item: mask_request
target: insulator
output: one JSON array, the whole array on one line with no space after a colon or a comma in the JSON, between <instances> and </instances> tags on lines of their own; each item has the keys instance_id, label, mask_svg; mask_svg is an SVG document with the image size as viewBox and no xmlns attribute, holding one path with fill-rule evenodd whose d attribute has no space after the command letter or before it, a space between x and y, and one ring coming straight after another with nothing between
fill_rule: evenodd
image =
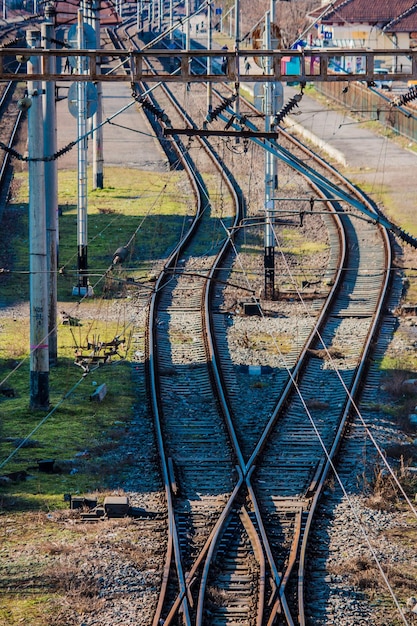
<instances>
[{"instance_id":1,"label":"insulator","mask_svg":"<svg viewBox=\"0 0 417 626\"><path fill-rule=\"evenodd\" d=\"M229 106L237 99L238 95L237 91L230 97L226 99L224 99L222 103L212 111L207 114L206 119L207 122L211 122L217 119L218 116Z\"/></svg>"},{"instance_id":2,"label":"insulator","mask_svg":"<svg viewBox=\"0 0 417 626\"><path fill-rule=\"evenodd\" d=\"M172 125L168 116L165 112L154 105L148 100L145 97L138 95L134 92L132 94L136 101L142 104L143 108L153 113L157 119L161 121L165 124Z\"/></svg>"},{"instance_id":3,"label":"insulator","mask_svg":"<svg viewBox=\"0 0 417 626\"><path fill-rule=\"evenodd\" d=\"M18 108L20 111L25 112L31 107L32 103L32 99L27 96L23 96L25 97L19 99L17 103Z\"/></svg>"},{"instance_id":4,"label":"insulator","mask_svg":"<svg viewBox=\"0 0 417 626\"><path fill-rule=\"evenodd\" d=\"M277 113L274 119L274 125L278 125L294 108L298 107L298 103L302 100L303 95L302 91L301 93L295 94L283 108Z\"/></svg>"},{"instance_id":5,"label":"insulator","mask_svg":"<svg viewBox=\"0 0 417 626\"><path fill-rule=\"evenodd\" d=\"M402 240L415 248L417 248L417 240L415 237L404 231L400 231L398 234L399 236Z\"/></svg>"},{"instance_id":6,"label":"insulator","mask_svg":"<svg viewBox=\"0 0 417 626\"><path fill-rule=\"evenodd\" d=\"M225 127L225 130L228 130L232 125L235 119L235 115L232 115L232 116L227 123Z\"/></svg>"},{"instance_id":7,"label":"insulator","mask_svg":"<svg viewBox=\"0 0 417 626\"><path fill-rule=\"evenodd\" d=\"M393 99L392 106L401 106L406 104L416 99L417 99L417 87L411 87L408 92L399 96L394 100Z\"/></svg>"},{"instance_id":8,"label":"insulator","mask_svg":"<svg viewBox=\"0 0 417 626\"><path fill-rule=\"evenodd\" d=\"M119 263L123 263L126 259L128 255L128 251L129 252L127 247L119 247L114 253L112 262L114 265Z\"/></svg>"}]
</instances>

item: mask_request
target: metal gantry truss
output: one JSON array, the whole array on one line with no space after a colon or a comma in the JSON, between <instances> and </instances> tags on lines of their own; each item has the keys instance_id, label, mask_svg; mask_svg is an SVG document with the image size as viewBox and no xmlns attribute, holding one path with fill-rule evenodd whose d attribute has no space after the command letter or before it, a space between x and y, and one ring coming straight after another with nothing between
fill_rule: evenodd
<instances>
[{"instance_id":1,"label":"metal gantry truss","mask_svg":"<svg viewBox=\"0 0 417 626\"><path fill-rule=\"evenodd\" d=\"M24 65L18 76L18 80L42 80L110 82L138 82L144 80L148 83L167 82L209 82L213 83L234 82L330 82L363 81L369 83L380 80L381 74L376 71L382 63L392 70L386 75L393 81L417 80L417 50L398 50L341 49L265 50L241 49L235 51L217 50L176 50L151 48L143 51L113 51L71 49L70 53L64 49L52 50L36 49L29 52L27 48L0 48L0 80L17 80L9 70L10 57L14 56L23 62L30 56L41 57L39 74L29 77ZM85 73L81 74L75 69L72 73L57 73L53 68L53 61L59 59L62 68L68 55L76 59L81 56L85 59ZM144 60L169 60L174 56L178 61L178 70L173 74L163 71L154 74L148 67ZM192 73L191 61L211 59L209 65L214 69L209 73ZM126 74L123 65L109 73L103 70L109 63L109 56L112 60L129 61L131 72ZM352 71L342 71L343 59L356 60ZM245 63L252 60L251 67L256 70L249 75L244 72ZM216 69L223 58L226 62L223 73ZM265 67L271 68L266 74Z\"/></svg>"}]
</instances>

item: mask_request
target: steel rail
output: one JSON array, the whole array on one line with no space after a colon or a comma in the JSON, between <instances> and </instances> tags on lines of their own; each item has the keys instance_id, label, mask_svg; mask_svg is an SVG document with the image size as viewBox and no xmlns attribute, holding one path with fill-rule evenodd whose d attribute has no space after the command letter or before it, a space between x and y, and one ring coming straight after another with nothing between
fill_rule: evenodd
<instances>
[{"instance_id":1,"label":"steel rail","mask_svg":"<svg viewBox=\"0 0 417 626\"><path fill-rule=\"evenodd\" d=\"M205 336L206 349L216 390L223 415L226 421L233 448L239 463L238 468L241 475L244 468L244 461L233 425L228 405L215 356L215 351L211 329L211 308L212 292L215 281L215 275L224 256L228 253L234 234L234 229L238 227L242 212L239 197L229 177L225 175L213 150L206 140L201 140L214 164L222 171L227 186L234 199L234 203L237 208L234 223L230 229L230 236L226 238L208 274L203 293L204 304L203 309L203 318L206 331ZM216 532L212 534L210 539L192 567L193 575L188 577L191 586L194 581L194 577L198 567L202 562L202 558L206 553L206 558L200 588L197 612L197 626L203 625L203 619L204 591L211 562L217 543L232 512L232 503L240 490L240 486L227 505L228 512L220 518L216 528ZM186 123L192 124L191 120L176 101L172 94L169 94L170 99L176 106ZM258 539L254 545L255 551L258 556L262 572L264 569L263 553L259 551L257 546L261 545ZM178 599L164 622L169 625L179 606ZM260 614L258 606L258 622L261 626L263 609ZM260 594L263 598L265 584L260 584ZM163 86L164 92L168 92L167 88ZM253 543L253 533L250 539ZM240 481L241 486L244 477ZM263 601L259 604L263 607Z\"/></svg>"},{"instance_id":2,"label":"steel rail","mask_svg":"<svg viewBox=\"0 0 417 626\"><path fill-rule=\"evenodd\" d=\"M211 318L210 312L211 308L212 289L215 275L222 260L230 248L233 235L233 230L238 224L242 214L242 209L239 197L234 186L219 163L219 159L214 153L207 141L201 141L213 162L222 174L233 198L236 209L234 223L231 228L232 234L226 238L207 277L203 291L204 306L203 311L203 318L206 331L204 335L212 374L218 378L217 366L213 358L213 345L209 326ZM239 462L238 466L240 477L239 482L229 500L209 538L187 577L187 588L190 589L194 582L196 573L205 555L206 559L204 571L208 572L216 544L232 511L232 506L240 490L243 480L241 469L244 465L243 459L231 421L224 395L219 387L220 404L223 409L234 450ZM186 596L187 590L183 589L163 622L168 626L171 622L180 606L182 598ZM191 121L176 101L172 94L163 86L164 90L184 120L191 124ZM203 574L202 588L200 587L199 601L197 613L197 624L203 609L204 587L206 579ZM260 543L257 539L253 549L258 556L264 582L264 569L263 553L259 549ZM263 609L260 611L258 606L258 614L257 623L261 626ZM263 598L265 583L260 586L260 592ZM255 541L251 532L251 542ZM263 600L259 605L263 607Z\"/></svg>"},{"instance_id":3,"label":"steel rail","mask_svg":"<svg viewBox=\"0 0 417 626\"><path fill-rule=\"evenodd\" d=\"M309 510L302 541L298 577L299 618L301 626L306 624L304 605L304 574L309 534L317 505L326 480L330 472L334 470L333 460L336 456L342 441L342 437L348 423L349 418L352 412L356 408L354 403L359 393L359 388L364 376L368 357L372 349L372 344L378 331L391 279L391 274L389 269L385 272L385 280L381 288L378 305L364 345L354 381L352 385L332 447L326 457L326 462L321 472ZM379 227L384 244L386 269L391 267L392 261L392 248L386 228Z\"/></svg>"},{"instance_id":4,"label":"steel rail","mask_svg":"<svg viewBox=\"0 0 417 626\"><path fill-rule=\"evenodd\" d=\"M212 545L215 542L224 525L231 513L237 497L243 484L244 478L238 465L237 468L239 479L223 510L211 532L204 545L198 557L194 562L190 570L187 574L187 590L177 596L177 597L164 621L165 626L170 626L178 611L185 593L193 587L198 570L203 564Z\"/></svg>"},{"instance_id":5,"label":"steel rail","mask_svg":"<svg viewBox=\"0 0 417 626\"><path fill-rule=\"evenodd\" d=\"M215 262L209 272L205 290L204 303L204 318L208 324L205 336L207 344L207 351L216 390L225 420L227 424L233 447L239 463L240 470L245 474L244 479L248 486L247 470L233 424L229 403L224 390L225 386L218 363L217 348L213 340L213 335L210 330L212 314L211 301L215 273L219 271L219 265L224 255L226 254L238 226L238 221L241 217L241 208L237 212L235 222L229 230L229 236L224 243L222 249L219 253ZM196 626L203 626L204 622L203 608L208 574L211 562L224 525L228 522L225 516L223 524L219 526L217 532L212 538L204 569L199 593ZM262 624L265 584L263 573L260 578L259 593L261 599L258 606L258 614L257 623ZM204 138L199 138L201 143L207 148L214 163L218 166L218 161L209 143ZM253 492L250 491L258 523L263 528L262 520L259 511ZM236 205L241 204L234 187L226 176L226 183L235 200ZM178 109L183 117L184 121L192 127L193 123L189 116L183 112L181 107L177 104ZM265 531L261 537L266 547L266 551L271 561L271 551L267 541ZM263 553L256 549L262 572L264 569ZM256 532L256 541L254 548L263 544ZM275 579L279 578L273 563L271 568L275 573ZM167 92L168 88L162 87ZM262 553L262 559L259 558Z\"/></svg>"},{"instance_id":6,"label":"steel rail","mask_svg":"<svg viewBox=\"0 0 417 626\"><path fill-rule=\"evenodd\" d=\"M15 122L7 144L10 149L14 142L22 121L22 115L23 115L22 111L19 111L18 115ZM0 188L3 188L4 181L7 168L10 163L11 157L9 153L6 153L4 157L0 171Z\"/></svg>"},{"instance_id":7,"label":"steel rail","mask_svg":"<svg viewBox=\"0 0 417 626\"><path fill-rule=\"evenodd\" d=\"M360 363L355 380L350 389L351 396L349 397L340 428L337 433L332 447L331 456L325 465L324 460L320 463L313 482L310 486L309 492L313 494L314 509L309 511L307 525L305 531L302 535L302 542L298 575L299 579L299 614L300 624L304 626L305 622L303 595L304 567L309 528L312 522L315 506L317 502L329 467L331 463L331 459L339 447L343 430L343 426L346 422L351 408L352 400L358 389L365 364L365 360L377 325L389 281L389 272L385 271L386 280L381 290L379 305L374 315L374 321L369 331L368 338L360 356ZM302 534L298 533L292 552L287 569L280 586L280 598L282 602L288 625L293 624L292 616L290 615L288 605L285 599L285 586L295 562L295 557ZM337 171L322 160L327 169L338 175L338 178L343 180L348 189L366 205L371 214L375 212L375 208L357 190L349 181L340 175ZM280 601L277 600L271 613L268 625L273 624L280 609ZM386 230L380 227L384 237L386 254L391 254ZM389 269L391 261L386 255L385 267ZM304 151L311 157L311 151L300 144ZM323 196L330 196L323 193Z\"/></svg>"},{"instance_id":8,"label":"steel rail","mask_svg":"<svg viewBox=\"0 0 417 626\"><path fill-rule=\"evenodd\" d=\"M204 289L204 296L203 319L206 330L205 335L206 349L216 390L235 453L238 460L240 473L244 467L244 461L233 425L227 400L224 391L224 385L221 380L219 370L215 356L215 349L210 328L212 323L211 306L212 293L215 280L215 275L223 258L230 248L234 233L242 216L242 208L240 199L230 179L225 173L224 167L219 166L219 159L207 141L201 137L200 142L206 149L212 161L221 172L237 207L234 222L213 265L210 269ZM221 516L222 522L217 525L216 531L206 545L208 549L199 595L197 614L197 625L203 624L203 617L204 591L211 562L218 540L222 533L223 528L229 518L229 514ZM192 121L165 85L161 86L187 124L192 127ZM258 606L258 614L257 623L261 626L263 610L263 599L265 591L265 585L264 574L262 574L260 588L259 586L261 600ZM257 535L255 545L252 531L251 540L260 563L261 571L265 569L263 554L258 547L262 545ZM171 611L164 621L168 625L179 607L179 596ZM203 553L201 553L193 566L193 576L189 576L190 586L194 581L195 572L202 559ZM231 514L231 498L227 506Z\"/></svg>"},{"instance_id":9,"label":"steel rail","mask_svg":"<svg viewBox=\"0 0 417 626\"><path fill-rule=\"evenodd\" d=\"M313 495L302 539L299 562L298 575L298 616L300 626L305 626L304 582L305 578L304 574L309 534L318 502L326 479L331 469L334 469L333 461L340 447L344 432L363 378L368 356L380 322L382 311L389 287L391 276L389 270L392 260L392 251L387 231L384 226L378 225L384 243L385 259L385 279L381 287L378 304L361 353L355 378L351 385L343 414L330 451L319 465L318 470L309 491ZM361 192L344 176L322 158L315 155L317 161L330 172L338 177L354 196L367 207L370 212L377 214L376 207L369 202L365 194ZM305 146L300 141L285 133L287 139L288 139L309 156L313 152ZM271 625L279 607L276 605L271 615ZM280 591L281 601L285 595L285 584ZM324 196L329 195L322 190Z\"/></svg>"},{"instance_id":10,"label":"steel rail","mask_svg":"<svg viewBox=\"0 0 417 626\"><path fill-rule=\"evenodd\" d=\"M167 502L169 524L168 547L163 579L163 584L161 588L157 609L153 621L153 626L158 626L162 617L162 611L169 579L169 572L172 555L171 542L174 542L174 551L180 585L180 593L183 597L186 622L190 623L188 604L186 600L186 593L185 577L181 564L181 555L178 535L175 524L175 516L172 498L171 481L169 474L161 423L161 399L159 388L155 354L157 309L158 301L165 282L171 274L171 269L176 266L179 256L191 239L196 228L202 211L202 207L200 195L186 156L179 152L178 154L193 186L197 205L196 214L188 230L169 257L162 271L155 284L155 288L151 298L148 323L148 333L150 338L148 349L147 369L152 409L156 430L158 447L162 469Z\"/></svg>"},{"instance_id":11,"label":"steel rail","mask_svg":"<svg viewBox=\"0 0 417 626\"><path fill-rule=\"evenodd\" d=\"M197 613L197 626L202 626L204 617L203 612L205 590L211 558L214 554L217 539L212 541L211 545L204 569L200 588ZM283 592L281 592L275 607L282 605L287 618L288 624L292 623L289 610ZM276 572L276 579L279 585L279 577L273 562L272 553L269 546L264 528L263 528L263 540L267 552L270 557L269 559L272 564L271 570ZM218 389L224 388L220 381L220 376L217 366L213 369L216 373L216 381ZM251 493L255 505L255 509L258 513L262 528L262 518L259 512L259 508L256 503L256 499L252 489ZM253 468L249 466L244 468L245 474ZM311 335L312 339L316 334L317 328L315 328ZM214 348L211 346L212 361L214 356ZM298 539L294 543L296 552L298 544ZM295 554L292 560L293 565L295 561ZM334 285L332 292L333 293L337 285ZM329 305L332 298L329 297L328 301ZM231 418L228 410L229 421ZM340 277L340 269L338 274ZM234 428L232 424L230 428ZM219 527L219 534L221 529ZM285 588L285 585L281 588Z\"/></svg>"},{"instance_id":12,"label":"steel rail","mask_svg":"<svg viewBox=\"0 0 417 626\"><path fill-rule=\"evenodd\" d=\"M295 556L298 551L299 538L301 534L299 532L299 536L294 540L292 552L293 556L290 560L291 567L288 569L281 581L280 590L280 600L276 602L274 611L278 611L279 606L281 602L284 606L284 610L288 619L289 611L285 599L285 584L289 577L290 572L295 562ZM200 587L198 615L201 621L203 619L202 606L203 608L204 589L206 582L202 582ZM209 557L207 557L205 568L204 567L203 581L207 581L208 572L210 561ZM212 541L209 551L209 556L214 553L216 542ZM251 469L251 465L247 465L245 473ZM288 623L292 623L291 615L289 616ZM274 619L273 615L271 615L270 620ZM254 459L252 454L252 464Z\"/></svg>"},{"instance_id":13,"label":"steel rail","mask_svg":"<svg viewBox=\"0 0 417 626\"><path fill-rule=\"evenodd\" d=\"M285 599L285 585L289 577L291 570L294 565L298 551L298 547L301 535L300 523L301 523L301 516L299 516L300 521L298 528L298 533L294 539L292 553L287 571L281 581L280 590L280 595L279 599L276 603L270 616L270 623L272 624L276 616L276 613L280 607L282 605L288 624L293 624L293 622L288 605ZM203 615L203 611L204 591L208 575L210 560L208 556L203 574L199 595L197 619L198 626L202 625ZM209 556L213 555L216 543L217 542L213 542L210 551Z\"/></svg>"},{"instance_id":14,"label":"steel rail","mask_svg":"<svg viewBox=\"0 0 417 626\"><path fill-rule=\"evenodd\" d=\"M287 400L289 394L293 388L294 382L299 376L304 365L308 351L320 328L322 328L329 313L329 310L338 292L343 275L343 268L346 262L347 254L346 240L344 234L340 218L334 210L334 215L338 229L340 246L338 266L335 275L333 284L325 303L321 310L320 314L305 343L294 367L289 375L288 381L262 434L251 456L247 462L245 468L245 473L249 471L256 462L265 444L282 408ZM329 201L329 210L332 206Z\"/></svg>"},{"instance_id":15,"label":"steel rail","mask_svg":"<svg viewBox=\"0 0 417 626\"><path fill-rule=\"evenodd\" d=\"M181 600L186 626L191 626L188 602L186 593L187 589L182 564L178 532L176 526L174 509L172 497L172 486L161 423L161 416L162 412L155 353L157 309L160 295L164 284L169 278L178 261L179 256L191 240L196 229L203 210L203 205L198 184L196 180L187 154L174 143L178 156L187 174L193 189L196 202L196 214L189 227L168 258L156 282L150 301L148 321L147 364L147 379L150 390L151 406L154 418L157 442L167 503L168 517L168 532L167 551L158 601L152 624L158 626L162 617L162 612L170 577L170 569L173 555L175 559ZM112 36L113 45L117 45L117 40Z\"/></svg>"},{"instance_id":16,"label":"steel rail","mask_svg":"<svg viewBox=\"0 0 417 626\"><path fill-rule=\"evenodd\" d=\"M244 472L246 485L252 501L260 530L263 544L269 563L275 584L277 589L282 587L282 579L276 567L263 523L262 518L254 491L250 482L250 476L254 468L253 463L256 457L252 455L251 460L246 464L242 466L242 471ZM338 225L340 240L343 242L340 251L339 269L337 273L332 290L327 299L326 305L323 309L318 322L311 332L293 374L296 378L298 371L302 366L302 361L306 354L309 346L313 340L317 332L320 322L325 316L326 308L330 306L337 289L337 283L341 276L341 268L344 264L346 255L346 246L344 237L342 237L342 228L339 217L334 217ZM211 344L210 351L212 355L213 370L216 378L217 391L225 405L226 417L230 431L233 432L233 438L237 446L239 445L236 438L231 415L227 398L224 395L224 383L221 379L220 369L215 359L217 352L215 345ZM281 591L276 606L276 611L281 604L288 619L288 624L292 623L288 606L284 595ZM202 609L204 593L200 590L199 601L198 619L197 626L202 625L203 616ZM292 380L290 380L287 389L288 393L292 386ZM325 196L318 191L319 195L326 200ZM285 402L286 394L284 390L283 404ZM274 424L271 417L270 427ZM295 556L292 562L295 563ZM264 433L266 438L268 433Z\"/></svg>"},{"instance_id":17,"label":"steel rail","mask_svg":"<svg viewBox=\"0 0 417 626\"><path fill-rule=\"evenodd\" d=\"M257 611L256 626L262 626L263 622L263 616L265 589L265 561L261 542L257 532L253 525L245 508L243 506L240 513L244 517L246 524L250 526L250 530L248 534L254 547L260 566L260 580L259 587L261 600L258 602ZM203 612L206 593L206 588L208 580L209 570L217 545L218 536L211 542L201 579L197 608L196 626L204 626L204 621L205 617Z\"/></svg>"},{"instance_id":18,"label":"steel rail","mask_svg":"<svg viewBox=\"0 0 417 626\"><path fill-rule=\"evenodd\" d=\"M275 565L265 530L263 526L262 519L253 489L249 487L247 479L245 484L247 484L261 530L262 541L267 555L277 588L281 586L282 581ZM211 342L210 350L212 357L213 370L216 379L217 391L225 405L228 425L229 429L233 434L235 445L239 446L235 434L232 419L226 398L223 391L224 385L221 379L220 371L214 359L215 353L215 348ZM214 553L216 544L220 535L221 530L219 527L219 534L213 540L211 549L207 558L200 589L198 604L197 621L197 626L202 626L204 617L203 614L204 590L207 580L210 560ZM276 606L282 606L290 625L292 623L288 606L283 593L281 593ZM251 459L247 464L242 467L245 477L253 470L253 463L256 457L252 455ZM340 280L341 274L341 267L343 266L346 252L346 247L344 243L341 250L342 257L340 260L337 276ZM303 351L303 356L307 354L308 347L317 333L318 326L316 325L312 331L310 337L310 342L307 341ZM336 279L327 301L327 306L330 306L337 289ZM268 433L264 433L266 439L275 421L274 418L269 424ZM293 375L297 375L297 368L302 368L302 361L300 360ZM290 380L287 388L288 394L292 386L292 380ZM319 319L323 319L325 312L324 308ZM284 396L282 402L286 401Z\"/></svg>"},{"instance_id":19,"label":"steel rail","mask_svg":"<svg viewBox=\"0 0 417 626\"><path fill-rule=\"evenodd\" d=\"M2 190L3 194L6 194L7 189L4 187L7 181L7 172L11 162L11 157L9 152L5 151L0 170L0 190ZM8 100L13 95L16 85L12 80L6 86L0 100L0 116L3 117L7 107ZM7 140L7 147L12 148L23 119L23 114L22 110L19 110L12 129ZM3 211L3 205L0 209L0 216ZM15 71L17 72L20 66L20 64Z\"/></svg>"}]
</instances>

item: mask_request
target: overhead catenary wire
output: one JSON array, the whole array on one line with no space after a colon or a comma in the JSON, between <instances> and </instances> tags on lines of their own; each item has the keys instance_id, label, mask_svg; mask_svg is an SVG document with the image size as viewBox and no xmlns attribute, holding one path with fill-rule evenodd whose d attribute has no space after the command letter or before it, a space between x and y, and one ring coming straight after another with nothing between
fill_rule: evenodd
<instances>
[{"instance_id":1,"label":"overhead catenary wire","mask_svg":"<svg viewBox=\"0 0 417 626\"><path fill-rule=\"evenodd\" d=\"M6 459L0 462L0 470L8 463L12 460L17 453L43 425L73 393L85 379L84 374L71 388L63 397L38 423L32 430L30 433L25 436L13 450Z\"/></svg>"},{"instance_id":2,"label":"overhead catenary wire","mask_svg":"<svg viewBox=\"0 0 417 626\"><path fill-rule=\"evenodd\" d=\"M350 506L352 512L383 579L402 619L404 623L409 626L393 589L383 569L379 559L372 545L369 537L355 509L353 502L344 485L331 458L314 420L303 396L296 379L293 374L292 369L288 364L285 357L280 348L279 344L276 340L275 336L271 333L271 338L276 349L300 399L304 410L313 428L317 438L340 486L344 495ZM326 351L329 359L333 362L333 366L344 387L346 392L350 395L336 365L323 341L320 336L322 345ZM296 288L299 300L305 309L308 316L311 316L301 293ZM281 252L289 276L292 276L292 272L286 260L285 254ZM249 289L250 287L250 281L242 263L240 263L242 271L245 273ZM231 241L238 261L240 256L232 239ZM275 231L275 239L279 246L279 241ZM262 310L260 307L260 316L265 317ZM380 447L376 445L377 452L381 453ZM376 444L373 437L371 441ZM293 281L295 285L297 281Z\"/></svg>"},{"instance_id":3,"label":"overhead catenary wire","mask_svg":"<svg viewBox=\"0 0 417 626\"><path fill-rule=\"evenodd\" d=\"M130 245L134 238L137 234L144 222L151 212L156 204L160 199L166 188L166 184L165 184L154 200L154 203L149 208L147 213L140 222L129 240L128 244ZM25 362L30 357L30 353L25 357L0 381L0 386L7 382L11 377ZM111 265L95 277L98 278L92 287L95 288L107 277L109 272L113 266ZM82 301L86 299L87 295L84 295L74 306L70 308L69 313L70 315L74 315L78 306L79 306ZM102 231L103 232L111 225L114 220L121 217L117 216L111 220ZM58 270L58 274L62 274L65 269L65 265ZM49 334L57 330L57 324L53 329L49 331ZM98 233L94 235L93 240L101 235ZM22 272L21 273L29 274L29 271ZM49 335L43 339L45 342ZM102 297L100 301L104 301Z\"/></svg>"},{"instance_id":4,"label":"overhead catenary wire","mask_svg":"<svg viewBox=\"0 0 417 626\"><path fill-rule=\"evenodd\" d=\"M316 329L316 333L323 348L326 352L327 357L332 365L349 400L356 414L360 420L383 463L387 469L415 517L417 518L417 509L415 508L388 462L384 453L376 441L364 419L341 374L335 363L333 358L326 345L319 331ZM306 314L310 315L309 310L295 280L292 280L300 302L305 310ZM288 273L288 275L292 277L292 271L287 261L285 254L281 253L283 261ZM274 228L276 242L279 246L279 240L276 232Z\"/></svg>"}]
</instances>

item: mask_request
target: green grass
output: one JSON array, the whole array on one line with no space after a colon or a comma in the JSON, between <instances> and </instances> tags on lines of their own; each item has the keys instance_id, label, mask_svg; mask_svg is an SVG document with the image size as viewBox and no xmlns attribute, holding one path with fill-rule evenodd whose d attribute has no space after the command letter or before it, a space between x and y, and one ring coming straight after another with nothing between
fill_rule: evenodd
<instances>
[{"instance_id":1,"label":"green grass","mask_svg":"<svg viewBox=\"0 0 417 626\"><path fill-rule=\"evenodd\" d=\"M183 228L185 216L195 209L187 200L188 194L183 172L154 173L123 169L123 176L120 169L110 168L106 172L106 187L102 190L90 191L88 195L88 264L91 275L90 282L99 296L107 286L100 276L111 266L113 255L117 248L128 245L129 255L125 265L129 268L122 276L141 280L146 277L156 260L167 255L176 243ZM15 177L13 199L5 212L4 220L9 236L0 253L1 264L11 272L0 277L0 286L3 300L11 302L28 299L29 287L28 181L26 173L17 173ZM59 193L59 253L58 300L71 299L73 285L77 283L77 179L76 172L66 170L59 173L58 179Z\"/></svg>"},{"instance_id":2,"label":"green grass","mask_svg":"<svg viewBox=\"0 0 417 626\"><path fill-rule=\"evenodd\" d=\"M29 321L1 319L2 331L0 335L0 380L7 379L4 385L13 388L16 397L0 399L0 463L14 455L1 470L0 474L26 470L30 478L18 484L18 493L14 484L3 488L4 495L12 497L15 508L32 509L50 507L49 498L53 498L55 506L62 505L62 492L86 492L106 487L109 473L115 472L117 468L106 469L104 459L106 453L122 438L132 415L132 407L136 399L144 395L144 387L132 391L130 364L115 357L111 363L102 366L83 378L83 370L75 365L74 358L76 349L88 356L87 341L98 337L103 341L109 341L117 335L125 336L126 343L119 351L122 357L126 355L131 329L126 328L126 334L116 322L108 323L93 321L81 327L58 326L58 367L51 368L49 378L49 398L51 407L57 407L38 430L37 427L48 413L30 410L28 392L29 370L28 345ZM50 474L38 472L37 461L42 459L56 459L57 473ZM89 397L102 382L107 385L108 393L102 402L92 402ZM29 436L33 429L37 429L25 445L15 452L23 439Z\"/></svg>"},{"instance_id":3,"label":"green grass","mask_svg":"<svg viewBox=\"0 0 417 626\"><path fill-rule=\"evenodd\" d=\"M28 478L21 482L3 487L3 494L15 500L14 508L33 509L62 505L63 492L87 492L107 487L108 476L118 468L104 469L104 457L123 436L132 416L132 408L135 398L130 382L131 371L129 363L119 363L102 367L83 378L81 369L75 366L71 359L60 359L60 366L50 370L50 406L56 408L39 428L39 425L49 413L40 411L30 411L28 404L29 365L25 362L13 375L11 382L17 396L2 400L0 407L0 458L2 462L14 454L2 469L1 473L24 471L28 472ZM42 459L55 459L57 472L50 474L38 471L37 461ZM108 393L102 402L91 402L90 397L98 385L106 382ZM25 437L29 439L22 448L17 448ZM66 399L65 397L73 388L74 390Z\"/></svg>"},{"instance_id":4,"label":"green grass","mask_svg":"<svg viewBox=\"0 0 417 626\"><path fill-rule=\"evenodd\" d=\"M0 509L19 511L48 510L65 506L62 499L62 493L85 493L106 488L115 474L123 475L125 467L109 465L106 460L109 453L126 435L126 429L132 417L135 402L146 400L144 385L131 386L131 364L114 356L113 361L83 377L83 370L74 363L76 351L88 356L87 342L97 340L107 342L120 335L127 341L119 350L122 357L128 356L129 342L133 329L126 322L128 301L118 300L119 321L106 322L106 306L114 307L113 300L101 300L100 290L95 290L95 296L82 304L81 326L71 327L58 323L58 365L49 370L49 389L50 413L30 409L29 319L4 315L0 319L0 382L14 391L14 397L0 396L0 475L21 471L28 472L27 480L1 486ZM181 173L154 174L131 170L108 169L106 173L107 188L90 192L88 205L90 242L89 260L98 273L109 266L115 248L125 244L137 229L131 257L132 269L119 271L117 276L145 276L154 260L164 256L176 242L183 227L184 218L194 207L188 203L187 186ZM9 235L2 253L13 271L2 279L2 300L7 303L28 302L27 175L17 174L13 186L13 200L4 217ZM75 249L77 180L74 172L64 171L59 173L60 233L60 265L70 269L58 277L58 298L71 301ZM57 472L49 474L38 471L38 460L54 459ZM89 397L102 382L107 384L107 394L102 402L92 402ZM99 310L101 321L94 318Z\"/></svg>"},{"instance_id":5,"label":"green grass","mask_svg":"<svg viewBox=\"0 0 417 626\"><path fill-rule=\"evenodd\" d=\"M321 242L308 240L298 229L283 229L280 234L281 244L280 250L285 254L290 254L300 256L312 255L321 252L323 252L328 249L328 244Z\"/></svg>"},{"instance_id":6,"label":"green grass","mask_svg":"<svg viewBox=\"0 0 417 626\"><path fill-rule=\"evenodd\" d=\"M388 350L384 354L380 362L380 370L387 373L392 372L409 372L409 377L413 379L414 375L413 372L417 372L417 355L414 350L401 350L401 353L395 352ZM397 335L398 339L403 341L405 345L409 344L413 339L405 333L397 330Z\"/></svg>"}]
</instances>

